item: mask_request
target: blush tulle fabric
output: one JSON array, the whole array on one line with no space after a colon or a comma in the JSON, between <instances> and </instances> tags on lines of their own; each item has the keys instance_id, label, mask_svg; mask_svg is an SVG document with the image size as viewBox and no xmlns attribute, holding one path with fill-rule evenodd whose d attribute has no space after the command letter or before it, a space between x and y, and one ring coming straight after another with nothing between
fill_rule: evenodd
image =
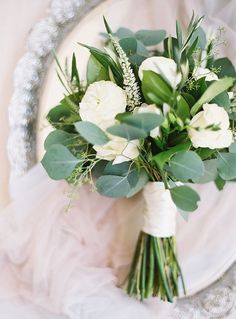
<instances>
[{"instance_id":1,"label":"blush tulle fabric","mask_svg":"<svg viewBox=\"0 0 236 319\"><path fill-rule=\"evenodd\" d=\"M129 200L123 199L116 200L102 197L85 186L79 190L68 213L66 211L71 191L64 182L54 182L49 179L39 164L17 183L13 190L14 202L0 214L0 318L9 319L20 319L18 307L26 314L33 312L29 318L59 318L64 315L71 319L84 319L111 318L119 319L138 318L167 318L173 306L159 301L155 298L142 303L127 296L121 288L126 276L142 221L143 198L140 194ZM203 200L200 209L186 222L179 216L178 221L178 230L177 234L180 260L184 271L188 292L194 292L216 280L236 258L235 249L236 236L235 229L235 185L228 185L222 193L218 193L211 184L199 188ZM11 311L10 316L8 305L9 302ZM13 314L14 306L17 311Z\"/></svg>"},{"instance_id":2,"label":"blush tulle fabric","mask_svg":"<svg viewBox=\"0 0 236 319\"><path fill-rule=\"evenodd\" d=\"M12 183L12 203L0 213L0 319L111 319L149 319L153 318L166 319L173 312L173 305L161 302L153 298L142 303L127 296L122 288L128 271L138 234L142 226L143 199L141 193L131 199L120 199L116 200L102 197L95 192L91 192L89 186L81 188L75 195L72 206L67 214L66 210L71 192L66 183L51 181L43 170L39 163L21 179ZM235 199L236 185L229 183L220 194L213 184L196 186L201 196L202 201L198 210L192 214L187 223L179 214L177 222L177 234L179 257L185 277L188 293L191 294L207 286L219 277L236 259L236 236ZM172 25L177 15L185 26L194 8L198 14L207 12L206 22L216 28L223 23L230 39L236 39L235 33L236 25L234 14L236 7L235 1L150 1L150 5L158 8L166 14L167 24ZM225 53L235 61L234 49L232 45ZM141 0L138 4L146 2Z\"/></svg>"}]
</instances>

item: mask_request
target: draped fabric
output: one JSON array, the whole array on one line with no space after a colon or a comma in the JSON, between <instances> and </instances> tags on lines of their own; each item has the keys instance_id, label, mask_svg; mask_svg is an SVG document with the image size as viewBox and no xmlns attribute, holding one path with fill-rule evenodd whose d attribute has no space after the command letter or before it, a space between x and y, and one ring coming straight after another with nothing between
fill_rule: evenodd
<instances>
[{"instance_id":1,"label":"draped fabric","mask_svg":"<svg viewBox=\"0 0 236 319\"><path fill-rule=\"evenodd\" d=\"M171 315L174 305L158 301L155 297L142 303L127 296L122 287L128 271L138 234L142 224L143 197L141 193L130 199L111 199L103 197L92 191L90 186L85 186L78 190L71 189L66 183L51 181L43 170L39 163L22 178L12 183L12 203L0 212L0 319L42 318L51 319L63 318L78 319L125 319L136 318L149 319L153 318L164 319ZM218 192L213 184L196 185L202 199L199 209L191 215L187 223L179 214L177 222L177 241L180 261L184 273L188 293L191 294L207 286L222 275L225 270L236 260L236 240L235 197L236 185L229 183L222 192ZM235 1L151 1L129 1L121 8L124 19L133 14L142 16L142 7L149 5L146 13L151 14L151 21L155 14L165 22L164 28L169 24L173 28L177 16L186 27L194 7L197 13L206 15L205 27L217 28L220 24L225 27L230 43L230 47L224 47L222 51L235 61L236 25L234 14L236 7ZM135 5L135 12L130 10Z\"/></svg>"}]
</instances>

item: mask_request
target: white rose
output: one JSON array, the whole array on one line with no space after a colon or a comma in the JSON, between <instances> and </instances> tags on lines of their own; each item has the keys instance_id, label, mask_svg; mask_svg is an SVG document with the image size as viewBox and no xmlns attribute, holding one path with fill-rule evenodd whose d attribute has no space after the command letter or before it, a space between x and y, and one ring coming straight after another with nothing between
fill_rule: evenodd
<instances>
[{"instance_id":1,"label":"white rose","mask_svg":"<svg viewBox=\"0 0 236 319\"><path fill-rule=\"evenodd\" d=\"M155 104L147 105L149 104L144 103L139 107L135 108L134 113L154 113L160 115L161 113L160 109L155 106ZM160 135L160 128L159 126L150 131L150 136L154 138Z\"/></svg>"},{"instance_id":2,"label":"white rose","mask_svg":"<svg viewBox=\"0 0 236 319\"><path fill-rule=\"evenodd\" d=\"M139 149L138 151L139 142L138 140L134 140L129 142L125 139L120 137L109 135L109 136L111 140L107 143L103 145L96 145L93 147L97 153L95 157L110 161L114 159L113 164L118 164L127 161L129 161L135 158L139 155Z\"/></svg>"},{"instance_id":3,"label":"white rose","mask_svg":"<svg viewBox=\"0 0 236 319\"><path fill-rule=\"evenodd\" d=\"M171 86L171 87L176 88L177 86L181 81L181 74L177 72L177 65L174 60L164 57L150 57L143 61L139 68L138 75L139 73L139 77L142 81L143 75L143 71L147 70L148 71L152 71L163 76L163 78L167 80Z\"/></svg>"},{"instance_id":4,"label":"white rose","mask_svg":"<svg viewBox=\"0 0 236 319\"><path fill-rule=\"evenodd\" d=\"M207 68L198 67L194 69L193 73L193 77L197 80L201 78L205 77L205 80L208 81L218 80L218 76L213 72Z\"/></svg>"},{"instance_id":5,"label":"white rose","mask_svg":"<svg viewBox=\"0 0 236 319\"><path fill-rule=\"evenodd\" d=\"M85 94L80 103L80 108L79 112L82 120L91 122L95 124L99 127L104 130L115 123L115 116L119 113L123 113L126 109L127 99L125 91L118 86L114 83L110 81L99 81L91 84L88 88Z\"/></svg>"},{"instance_id":6,"label":"white rose","mask_svg":"<svg viewBox=\"0 0 236 319\"><path fill-rule=\"evenodd\" d=\"M203 111L201 111L194 116L190 122L190 126L188 129L188 133L194 147L196 148L201 147L205 148L206 147L212 149L228 147L232 143L233 137L232 133L229 129L230 124L228 115L224 108L220 107L216 104L203 104ZM220 129L216 131L211 130L206 128L211 125L218 125Z\"/></svg>"}]
</instances>

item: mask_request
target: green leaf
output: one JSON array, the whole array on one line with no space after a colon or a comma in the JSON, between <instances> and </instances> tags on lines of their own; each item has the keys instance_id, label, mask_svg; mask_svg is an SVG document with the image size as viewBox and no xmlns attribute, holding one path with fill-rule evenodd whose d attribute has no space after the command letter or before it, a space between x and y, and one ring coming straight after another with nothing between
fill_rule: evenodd
<instances>
[{"instance_id":1,"label":"green leaf","mask_svg":"<svg viewBox=\"0 0 236 319\"><path fill-rule=\"evenodd\" d=\"M74 128L73 123L79 120L80 120L80 116L64 105L58 105L50 110L47 116L47 119L51 125L58 129L64 130L69 132L73 132Z\"/></svg>"},{"instance_id":2,"label":"green leaf","mask_svg":"<svg viewBox=\"0 0 236 319\"><path fill-rule=\"evenodd\" d=\"M136 53L137 49L137 40L135 38L131 37L132 38L124 38L119 41L119 43L122 48L127 55L128 56L130 56Z\"/></svg>"},{"instance_id":3,"label":"green leaf","mask_svg":"<svg viewBox=\"0 0 236 319\"><path fill-rule=\"evenodd\" d=\"M227 92L223 92L221 93L215 97L212 101L212 103L215 103L222 107L228 112L230 108L231 103L230 102L229 96Z\"/></svg>"},{"instance_id":4,"label":"green leaf","mask_svg":"<svg viewBox=\"0 0 236 319\"><path fill-rule=\"evenodd\" d=\"M85 140L94 145L103 145L109 142L109 139L107 135L97 126L93 123L86 121L80 121L74 124L77 131Z\"/></svg>"},{"instance_id":5,"label":"green leaf","mask_svg":"<svg viewBox=\"0 0 236 319\"><path fill-rule=\"evenodd\" d=\"M197 204L200 199L198 193L191 188L187 186L178 186L171 189L170 190L171 196L173 201L178 208L184 211L188 211L191 212L197 209L198 205L199 204Z\"/></svg>"},{"instance_id":6,"label":"green leaf","mask_svg":"<svg viewBox=\"0 0 236 319\"><path fill-rule=\"evenodd\" d=\"M218 155L217 160L218 158L218 165L217 163L219 174L219 176L224 180L232 180L236 178L236 153L223 153L219 152Z\"/></svg>"},{"instance_id":7,"label":"green leaf","mask_svg":"<svg viewBox=\"0 0 236 319\"><path fill-rule=\"evenodd\" d=\"M203 148L198 148L196 151L199 156L200 156L202 160L205 160L212 156L216 151L215 149Z\"/></svg>"},{"instance_id":8,"label":"green leaf","mask_svg":"<svg viewBox=\"0 0 236 319\"><path fill-rule=\"evenodd\" d=\"M130 190L135 187L138 182L138 173L136 167L129 162L113 165L110 161L105 168L103 173L104 175L98 178L96 185L99 193L105 196L117 198L115 197L126 197Z\"/></svg>"},{"instance_id":9,"label":"green leaf","mask_svg":"<svg viewBox=\"0 0 236 319\"><path fill-rule=\"evenodd\" d=\"M114 198L122 197L126 197L126 196L129 192L131 188L127 178L125 175L125 177L112 175L106 175L99 177L96 183L96 186L97 190L101 195Z\"/></svg>"},{"instance_id":10,"label":"green leaf","mask_svg":"<svg viewBox=\"0 0 236 319\"><path fill-rule=\"evenodd\" d=\"M87 66L87 83L89 84L93 83L97 81L106 80L110 79L109 78L108 70L92 55L90 55Z\"/></svg>"},{"instance_id":11,"label":"green leaf","mask_svg":"<svg viewBox=\"0 0 236 319\"><path fill-rule=\"evenodd\" d=\"M201 159L195 152L191 151L182 151L180 152L179 152L171 158L169 163L171 171L171 172L176 178L178 180L182 182L186 182L190 180L194 180L197 179L204 174L204 167L203 163Z\"/></svg>"},{"instance_id":12,"label":"green leaf","mask_svg":"<svg viewBox=\"0 0 236 319\"><path fill-rule=\"evenodd\" d=\"M103 174L104 175L110 175L125 176L127 175L131 168L131 166L130 162L125 162L118 164L113 164L110 160L110 163L109 161L104 169Z\"/></svg>"},{"instance_id":13,"label":"green leaf","mask_svg":"<svg viewBox=\"0 0 236 319\"><path fill-rule=\"evenodd\" d=\"M48 148L41 162L48 174L52 179L57 180L65 179L70 176L72 172L76 166L79 162L79 159L74 156L65 146L59 144L55 144Z\"/></svg>"},{"instance_id":14,"label":"green leaf","mask_svg":"<svg viewBox=\"0 0 236 319\"><path fill-rule=\"evenodd\" d=\"M127 124L123 123L109 127L107 130L107 132L113 135L117 136L122 137L130 141L131 140L139 139L147 137L147 132L144 130Z\"/></svg>"},{"instance_id":15,"label":"green leaf","mask_svg":"<svg viewBox=\"0 0 236 319\"><path fill-rule=\"evenodd\" d=\"M181 118L184 121L188 118L190 117L190 111L189 106L185 99L180 95L178 95L177 98L177 107L176 112L177 116Z\"/></svg>"},{"instance_id":16,"label":"green leaf","mask_svg":"<svg viewBox=\"0 0 236 319\"><path fill-rule=\"evenodd\" d=\"M140 30L135 33L136 38L141 41L144 45L149 46L155 45L163 41L166 36L166 31L164 30Z\"/></svg>"},{"instance_id":17,"label":"green leaf","mask_svg":"<svg viewBox=\"0 0 236 319\"><path fill-rule=\"evenodd\" d=\"M157 102L153 100L152 96L157 97L160 101L164 103L164 102L169 103L170 99L172 95L172 90L170 86L166 83L160 75L152 71L144 71L143 73L142 86L142 91L147 103L153 103Z\"/></svg>"},{"instance_id":18,"label":"green leaf","mask_svg":"<svg viewBox=\"0 0 236 319\"><path fill-rule=\"evenodd\" d=\"M217 160L215 159L210 159L212 160L207 160L203 162L204 164L204 175L196 179L193 179L194 183L202 184L210 182L215 180L216 179L218 174L217 169Z\"/></svg>"},{"instance_id":19,"label":"green leaf","mask_svg":"<svg viewBox=\"0 0 236 319\"><path fill-rule=\"evenodd\" d=\"M225 57L223 58L218 59L213 62L213 66L219 70L219 72L217 74L219 78L222 78L226 76L232 77L236 77L236 72L234 67L232 63L228 58Z\"/></svg>"},{"instance_id":20,"label":"green leaf","mask_svg":"<svg viewBox=\"0 0 236 319\"><path fill-rule=\"evenodd\" d=\"M234 141L229 147L229 152L232 153L236 153L236 141Z\"/></svg>"},{"instance_id":21,"label":"green leaf","mask_svg":"<svg viewBox=\"0 0 236 319\"><path fill-rule=\"evenodd\" d=\"M73 53L72 59L71 74L71 82L75 79L77 86L80 87L80 81L79 74L77 69L77 65L75 53Z\"/></svg>"},{"instance_id":22,"label":"green leaf","mask_svg":"<svg viewBox=\"0 0 236 319\"><path fill-rule=\"evenodd\" d=\"M50 132L46 139L44 143L44 147L46 151L47 150L50 149L48 148L55 144L60 144L66 146L67 146L74 143L75 139L78 138L78 134L71 134L67 132L60 130L55 130L51 132Z\"/></svg>"},{"instance_id":23,"label":"green leaf","mask_svg":"<svg viewBox=\"0 0 236 319\"><path fill-rule=\"evenodd\" d=\"M144 168L141 168L139 172L138 179L138 180L135 186L132 188L130 190L126 197L129 198L133 196L143 189L146 184L148 183L149 179L149 177L146 172Z\"/></svg>"},{"instance_id":24,"label":"green leaf","mask_svg":"<svg viewBox=\"0 0 236 319\"><path fill-rule=\"evenodd\" d=\"M224 187L226 183L225 179L224 181L220 176L216 176L218 177L215 179L215 184L217 188L219 191L223 190Z\"/></svg>"},{"instance_id":25,"label":"green leaf","mask_svg":"<svg viewBox=\"0 0 236 319\"><path fill-rule=\"evenodd\" d=\"M164 119L163 116L159 115L155 113L142 113L138 114L135 114L129 115L122 117L120 121L123 123L125 123L138 128L142 129L147 132L149 132L153 129L159 126L163 123Z\"/></svg>"},{"instance_id":26,"label":"green leaf","mask_svg":"<svg viewBox=\"0 0 236 319\"><path fill-rule=\"evenodd\" d=\"M176 35L178 43L179 48L183 47L182 46L182 31L181 26L179 22L180 21L176 21Z\"/></svg>"},{"instance_id":27,"label":"green leaf","mask_svg":"<svg viewBox=\"0 0 236 319\"><path fill-rule=\"evenodd\" d=\"M90 53L96 58L98 62L100 62L103 66L105 69L106 67L107 71L109 66L114 76L118 85L122 85L123 83L123 78L122 73L120 69L115 63L110 56L106 53L94 47L88 46L84 44L78 43L82 46L88 49L89 49Z\"/></svg>"},{"instance_id":28,"label":"green leaf","mask_svg":"<svg viewBox=\"0 0 236 319\"><path fill-rule=\"evenodd\" d=\"M141 41L137 41L137 49L136 53L141 56L144 57L149 57L149 51L147 49Z\"/></svg>"},{"instance_id":29,"label":"green leaf","mask_svg":"<svg viewBox=\"0 0 236 319\"><path fill-rule=\"evenodd\" d=\"M181 144L175 146L166 151L164 151L154 156L152 159L160 169L164 169L163 168L166 162L168 162L171 157L172 156L177 153L182 151L187 150L190 148L191 144L192 143L188 141L188 142Z\"/></svg>"},{"instance_id":30,"label":"green leaf","mask_svg":"<svg viewBox=\"0 0 236 319\"><path fill-rule=\"evenodd\" d=\"M190 47L196 40L197 39L198 39L197 43L197 47L202 49L206 49L205 48L207 44L206 34L205 33L202 27L198 27L198 29L196 30L191 38L191 40L189 42Z\"/></svg>"},{"instance_id":31,"label":"green leaf","mask_svg":"<svg viewBox=\"0 0 236 319\"><path fill-rule=\"evenodd\" d=\"M120 27L114 35L120 39L134 37L136 36L134 34L130 29L121 27L121 29Z\"/></svg>"},{"instance_id":32,"label":"green leaf","mask_svg":"<svg viewBox=\"0 0 236 319\"><path fill-rule=\"evenodd\" d=\"M218 95L232 86L235 80L235 78L229 78L224 78L214 82L209 86L200 98L194 105L191 110L191 115L193 116L197 113L204 103L207 103L211 101Z\"/></svg>"}]
</instances>

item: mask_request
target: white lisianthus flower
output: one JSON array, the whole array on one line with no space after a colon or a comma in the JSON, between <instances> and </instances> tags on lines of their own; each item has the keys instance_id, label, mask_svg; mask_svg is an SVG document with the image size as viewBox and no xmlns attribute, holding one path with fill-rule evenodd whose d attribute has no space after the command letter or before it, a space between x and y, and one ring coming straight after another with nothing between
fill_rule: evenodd
<instances>
[{"instance_id":1,"label":"white lisianthus flower","mask_svg":"<svg viewBox=\"0 0 236 319\"><path fill-rule=\"evenodd\" d=\"M176 88L177 86L181 81L181 75L177 70L177 65L174 60L164 57L150 57L143 61L139 68L138 72L140 80L142 80L143 76L143 71L152 71L156 73L161 75L162 77L168 81L172 88Z\"/></svg>"},{"instance_id":2,"label":"white lisianthus flower","mask_svg":"<svg viewBox=\"0 0 236 319\"><path fill-rule=\"evenodd\" d=\"M139 145L139 141L138 140L128 141L125 139L117 136L109 135L110 139L111 140L107 143L103 145L96 145L92 148L97 152L96 157L102 159L110 161L114 159L113 164L118 164L127 161L129 161L135 158L139 155L139 151L138 149Z\"/></svg>"},{"instance_id":3,"label":"white lisianthus flower","mask_svg":"<svg viewBox=\"0 0 236 319\"><path fill-rule=\"evenodd\" d=\"M126 94L124 90L114 83L110 81L99 81L91 84L88 88L85 94L80 103L80 108L79 112L82 120L91 122L95 124L99 127L104 130L115 123L115 116L119 113L125 112L127 103L127 99Z\"/></svg>"},{"instance_id":4,"label":"white lisianthus flower","mask_svg":"<svg viewBox=\"0 0 236 319\"><path fill-rule=\"evenodd\" d=\"M204 77L206 81L211 81L218 80L218 76L213 72L207 68L199 67L198 67L194 69L193 73L193 77L197 80Z\"/></svg>"},{"instance_id":5,"label":"white lisianthus flower","mask_svg":"<svg viewBox=\"0 0 236 319\"><path fill-rule=\"evenodd\" d=\"M189 136L194 147L196 148L200 147L214 149L228 147L232 143L233 139L232 131L229 128L230 123L228 114L223 107L220 107L216 104L203 104L203 110L198 113L191 119L188 131ZM219 130L212 130L208 127L211 125L215 125L219 127Z\"/></svg>"},{"instance_id":6,"label":"white lisianthus flower","mask_svg":"<svg viewBox=\"0 0 236 319\"><path fill-rule=\"evenodd\" d=\"M134 113L138 114L141 113L154 113L160 115L161 113L160 109L153 104L149 105L145 103L143 103L140 107L136 107L134 111ZM160 128L159 126L150 131L150 136L154 138L160 135Z\"/></svg>"}]
</instances>

